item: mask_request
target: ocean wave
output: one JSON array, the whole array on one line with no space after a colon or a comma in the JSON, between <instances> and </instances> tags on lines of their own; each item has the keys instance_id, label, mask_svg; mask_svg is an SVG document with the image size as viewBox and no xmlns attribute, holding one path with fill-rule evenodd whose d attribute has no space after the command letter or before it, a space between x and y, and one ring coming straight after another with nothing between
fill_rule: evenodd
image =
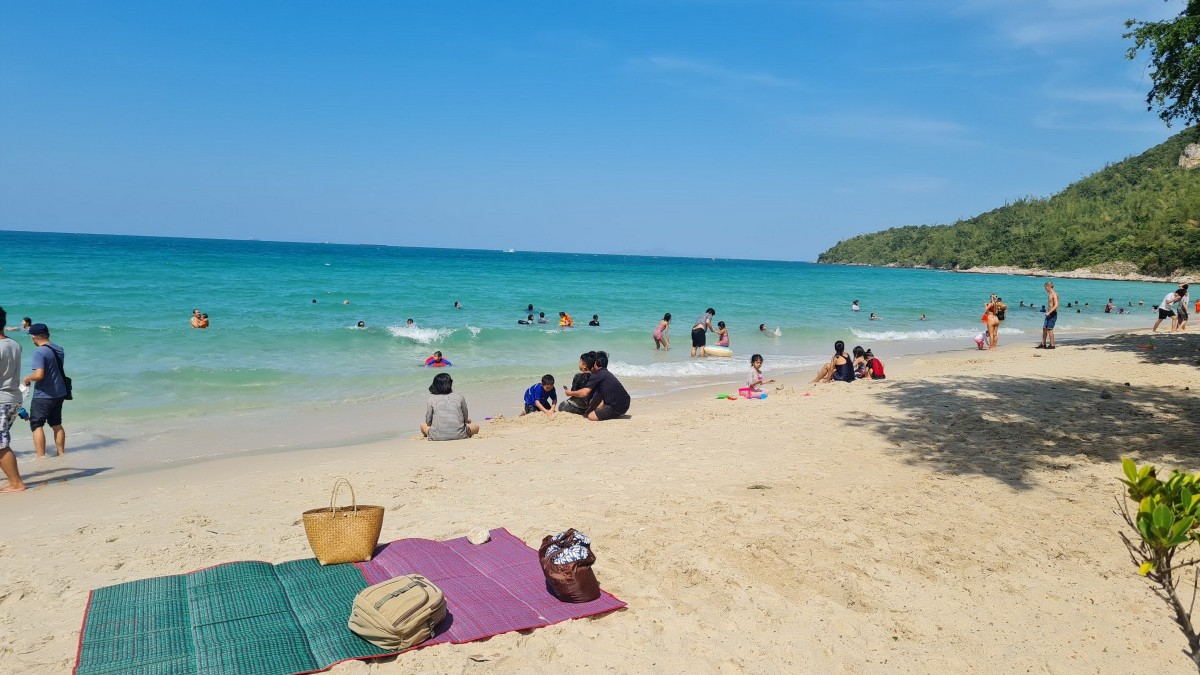
<instances>
[{"instance_id":1,"label":"ocean wave","mask_svg":"<svg viewBox=\"0 0 1200 675\"><path fill-rule=\"evenodd\" d=\"M861 340L881 341L934 340L957 339L972 339L983 331L982 324L979 329L971 328L962 328L935 330L870 332L851 329L855 337ZM1016 328L1000 328L999 333L1003 335L1021 335L1025 332Z\"/></svg>"},{"instance_id":2,"label":"ocean wave","mask_svg":"<svg viewBox=\"0 0 1200 675\"><path fill-rule=\"evenodd\" d=\"M470 331L472 338L478 337L478 336L482 329L479 327L468 325L467 324L466 329Z\"/></svg>"},{"instance_id":3,"label":"ocean wave","mask_svg":"<svg viewBox=\"0 0 1200 675\"><path fill-rule=\"evenodd\" d=\"M394 337L407 339L416 343L426 345L441 341L456 333L455 329L447 328L428 328L416 326L401 325L399 326L388 326L387 330Z\"/></svg>"},{"instance_id":4,"label":"ocean wave","mask_svg":"<svg viewBox=\"0 0 1200 675\"><path fill-rule=\"evenodd\" d=\"M749 370L749 354L725 358L719 357L695 358L680 362L676 361L640 365L617 361L612 362L609 368L615 374L622 377L637 378L710 378L716 376L743 375ZM782 358L768 357L767 362L768 372L774 370L791 370L811 368L828 360L821 357L809 358Z\"/></svg>"}]
</instances>

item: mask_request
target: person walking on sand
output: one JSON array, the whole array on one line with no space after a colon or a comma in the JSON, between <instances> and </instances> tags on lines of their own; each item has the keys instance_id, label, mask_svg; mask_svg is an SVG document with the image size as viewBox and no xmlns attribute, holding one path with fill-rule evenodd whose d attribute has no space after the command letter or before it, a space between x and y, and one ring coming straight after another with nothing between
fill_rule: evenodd
<instances>
[{"instance_id":1,"label":"person walking on sand","mask_svg":"<svg viewBox=\"0 0 1200 675\"><path fill-rule=\"evenodd\" d=\"M1044 319L1041 343L1035 348L1042 349L1055 349L1054 330L1057 317L1057 312L1059 305L1059 299L1052 282L1047 282L1043 285L1048 295L1047 310Z\"/></svg>"},{"instance_id":2,"label":"person walking on sand","mask_svg":"<svg viewBox=\"0 0 1200 675\"><path fill-rule=\"evenodd\" d=\"M1178 301L1179 297L1177 291L1170 291L1164 298L1162 302L1158 307L1158 318L1152 328L1152 332L1157 332L1159 326L1164 319L1171 318L1172 330L1175 328L1175 312L1170 307Z\"/></svg>"},{"instance_id":3,"label":"person walking on sand","mask_svg":"<svg viewBox=\"0 0 1200 675\"><path fill-rule=\"evenodd\" d=\"M671 318L671 313L665 313L663 318L653 332L653 336L655 343L656 351L660 349L669 350L669 337L668 335Z\"/></svg>"},{"instance_id":4,"label":"person walking on sand","mask_svg":"<svg viewBox=\"0 0 1200 675\"><path fill-rule=\"evenodd\" d=\"M1180 298L1177 310L1175 330L1182 332L1186 331L1186 326L1189 316L1188 311L1190 302L1189 285L1185 283L1175 292Z\"/></svg>"},{"instance_id":5,"label":"person walking on sand","mask_svg":"<svg viewBox=\"0 0 1200 675\"><path fill-rule=\"evenodd\" d=\"M698 317L691 331L692 342L691 357L704 356L704 348L706 345L706 332L716 332L712 325L712 320L715 316L715 310L709 307L706 312Z\"/></svg>"},{"instance_id":6,"label":"person walking on sand","mask_svg":"<svg viewBox=\"0 0 1200 675\"><path fill-rule=\"evenodd\" d=\"M25 491L26 487L20 475L15 454L11 449L11 427L18 415L22 400L20 389L20 372L22 348L21 344L0 332L0 469L7 481L7 485L0 489L0 494L5 494ZM4 326L7 321L7 315L4 309L0 306L0 326Z\"/></svg>"},{"instance_id":7,"label":"person walking on sand","mask_svg":"<svg viewBox=\"0 0 1200 675\"><path fill-rule=\"evenodd\" d=\"M46 448L45 425L49 424L53 432L58 457L65 455L66 433L62 423L62 405L68 393L64 369L65 351L50 341L50 332L46 324L38 323L30 327L30 339L37 348L32 357L32 373L24 378L24 386L34 385L35 389L29 413L29 419L35 451L38 457L44 457Z\"/></svg>"}]
</instances>

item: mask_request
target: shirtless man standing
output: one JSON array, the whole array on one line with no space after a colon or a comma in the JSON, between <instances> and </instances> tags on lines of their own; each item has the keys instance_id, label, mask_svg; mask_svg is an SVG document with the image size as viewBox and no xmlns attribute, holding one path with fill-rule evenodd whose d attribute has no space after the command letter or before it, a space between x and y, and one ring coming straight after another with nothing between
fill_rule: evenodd
<instances>
[{"instance_id":1,"label":"shirtless man standing","mask_svg":"<svg viewBox=\"0 0 1200 675\"><path fill-rule=\"evenodd\" d=\"M1040 349L1054 349L1055 345L1053 332L1057 317L1057 310L1059 306L1059 299L1052 282L1046 282L1044 286L1048 296L1048 301L1046 307L1046 311L1042 333L1042 342L1036 347Z\"/></svg>"}]
</instances>

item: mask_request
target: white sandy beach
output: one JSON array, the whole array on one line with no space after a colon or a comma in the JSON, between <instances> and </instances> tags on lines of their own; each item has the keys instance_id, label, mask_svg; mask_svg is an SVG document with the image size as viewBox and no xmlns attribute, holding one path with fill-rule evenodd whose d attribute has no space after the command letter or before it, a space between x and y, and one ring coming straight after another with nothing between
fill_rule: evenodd
<instances>
[{"instance_id":1,"label":"white sandy beach","mask_svg":"<svg viewBox=\"0 0 1200 675\"><path fill-rule=\"evenodd\" d=\"M69 475L72 457L21 463L33 490L0 498L0 665L2 672L65 673L73 666L85 601L91 588L242 559L279 561L310 556L299 514L326 503L334 476L350 477L361 501L388 507L382 539L459 537L475 526L505 527L535 548L543 535L573 526L592 536L601 584L629 605L616 613L463 645L440 645L376 662L337 665L332 672L543 672L577 668L626 672L1194 672L1169 610L1137 574L1116 534L1124 525L1114 513L1120 456L1129 455L1167 467L1198 468L1193 422L1200 413L1200 339L1193 335L1154 335L1152 351L1144 334L1068 343L1051 352L1008 340L995 352L963 351L889 367L889 380L808 387L808 377L788 376L766 401L717 401L718 387L635 401L630 419L596 424L572 416L508 418L486 424L480 439L435 444L415 439L415 420L396 420L402 436L361 446L222 459L133 475L95 476L46 484L46 477Z\"/></svg>"}]
</instances>

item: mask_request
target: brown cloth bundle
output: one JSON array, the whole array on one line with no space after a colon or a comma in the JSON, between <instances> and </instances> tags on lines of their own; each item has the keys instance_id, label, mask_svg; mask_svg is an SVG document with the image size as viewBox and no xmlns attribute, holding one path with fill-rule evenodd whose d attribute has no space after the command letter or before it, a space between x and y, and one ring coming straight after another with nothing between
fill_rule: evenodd
<instances>
[{"instance_id":1,"label":"brown cloth bundle","mask_svg":"<svg viewBox=\"0 0 1200 675\"><path fill-rule=\"evenodd\" d=\"M539 549L539 559L548 585L552 593L559 599L566 602L577 603L590 602L600 597L600 586L592 568L596 558L590 547L590 540L584 535L571 528L557 535L545 537ZM586 557L561 564L554 562L555 558L567 553L566 557L579 557L570 555L568 549L578 546L587 551Z\"/></svg>"}]
</instances>

